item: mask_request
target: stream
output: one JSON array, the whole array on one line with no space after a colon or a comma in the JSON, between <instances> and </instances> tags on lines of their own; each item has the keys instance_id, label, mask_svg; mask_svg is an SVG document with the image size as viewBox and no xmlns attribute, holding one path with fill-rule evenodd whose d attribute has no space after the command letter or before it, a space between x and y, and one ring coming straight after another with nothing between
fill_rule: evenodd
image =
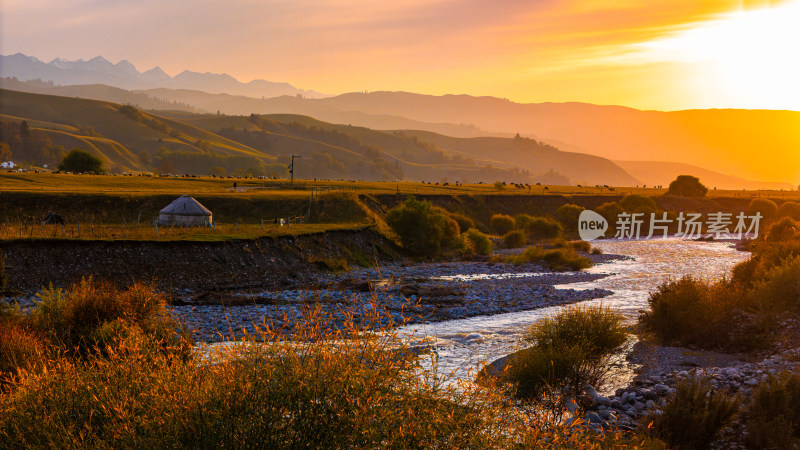
<instances>
[{"instance_id":1,"label":"stream","mask_svg":"<svg viewBox=\"0 0 800 450\"><path fill-rule=\"evenodd\" d=\"M686 275L712 280L729 275L733 266L748 257L749 253L736 250L731 242L710 242L667 239L643 241L618 241L614 240L593 242L594 246L601 248L605 254L630 255L630 259L612 261L598 264L584 272L606 276L592 281L556 285L555 288L574 289L605 289L614 293L601 299L589 300L566 306L554 306L531 310L406 326L400 328L400 334L414 341L433 344L438 373L456 380L473 380L481 366L520 349L520 338L531 324L566 307L603 304L621 312L631 324L648 305L649 294L666 281L678 279ZM622 356L612 362L612 376L604 391L627 384L633 376L633 368L628 366ZM472 280L494 275L475 274L464 277Z\"/></svg>"}]
</instances>

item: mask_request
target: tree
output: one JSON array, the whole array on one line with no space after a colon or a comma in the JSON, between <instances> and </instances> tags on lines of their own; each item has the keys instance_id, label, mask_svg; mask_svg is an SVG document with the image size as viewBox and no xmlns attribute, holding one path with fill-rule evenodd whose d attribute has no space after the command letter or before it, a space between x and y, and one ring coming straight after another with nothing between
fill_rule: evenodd
<instances>
[{"instance_id":1,"label":"tree","mask_svg":"<svg viewBox=\"0 0 800 450\"><path fill-rule=\"evenodd\" d=\"M66 155L59 166L59 171L80 172L86 172L98 174L105 172L102 160L92 154L78 148L74 148Z\"/></svg>"},{"instance_id":2,"label":"tree","mask_svg":"<svg viewBox=\"0 0 800 450\"><path fill-rule=\"evenodd\" d=\"M707 187L703 185L697 177L686 175L679 175L669 186L668 194L686 197L704 197L708 191Z\"/></svg>"},{"instance_id":3,"label":"tree","mask_svg":"<svg viewBox=\"0 0 800 450\"><path fill-rule=\"evenodd\" d=\"M443 249L453 248L458 245L459 228L457 222L449 217L447 213L440 208L434 207L430 201L417 200L414 196L410 196L400 205L390 210L387 216L386 221L390 226L400 237L403 247L415 254L423 256L438 256Z\"/></svg>"},{"instance_id":4,"label":"tree","mask_svg":"<svg viewBox=\"0 0 800 450\"><path fill-rule=\"evenodd\" d=\"M3 142L0 142L0 162L10 161L12 158L12 153L10 147L7 143Z\"/></svg>"}]
</instances>

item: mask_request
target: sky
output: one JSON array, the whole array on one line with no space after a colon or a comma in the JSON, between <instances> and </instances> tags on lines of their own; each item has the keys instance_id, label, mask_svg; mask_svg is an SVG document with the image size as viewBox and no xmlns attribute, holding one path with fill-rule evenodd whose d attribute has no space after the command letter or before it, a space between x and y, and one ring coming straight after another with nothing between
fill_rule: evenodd
<instances>
[{"instance_id":1,"label":"sky","mask_svg":"<svg viewBox=\"0 0 800 450\"><path fill-rule=\"evenodd\" d=\"M526 103L576 101L629 106L641 109L751 108L800 110L800 59L796 56L800 35L800 0L767 1L691 0L403 0L383 1L355 0L2 0L0 7L0 54L21 52L48 62L54 58L87 59L100 55L115 63L126 58L142 72L157 65L173 76L185 69L201 72L228 73L244 82L254 79L289 82L295 86L331 94L379 90L406 91L437 95L448 94L489 95Z\"/></svg>"}]
</instances>

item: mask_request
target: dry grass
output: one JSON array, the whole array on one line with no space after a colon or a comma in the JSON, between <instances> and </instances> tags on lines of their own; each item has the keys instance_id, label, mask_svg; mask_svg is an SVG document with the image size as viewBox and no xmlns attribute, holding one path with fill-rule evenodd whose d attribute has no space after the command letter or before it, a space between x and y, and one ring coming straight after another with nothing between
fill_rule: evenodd
<instances>
[{"instance_id":1,"label":"dry grass","mask_svg":"<svg viewBox=\"0 0 800 450\"><path fill-rule=\"evenodd\" d=\"M445 384L442 377L418 364L418 356L395 334L386 328L376 333L350 323L338 331L329 331L327 325L331 318L312 308L305 321L292 329L292 338L266 325L247 341L216 349L205 358L187 359L183 352L162 345L159 337L131 320L120 324L119 339L103 343L102 351L92 351L80 356L67 351L52 351L40 369L30 370L21 364L14 380L0 391L0 440L5 448L157 448L178 447L201 448L299 448L607 448L627 444L621 433L598 434L562 424L560 419L535 406L519 408L498 389ZM58 296L67 303L81 304L110 301L106 293L79 286ZM49 310L47 323L59 323L58 312L70 308L52 300ZM116 292L140 299L154 294L143 288ZM118 317L136 317L137 310L103 317ZM52 329L37 321L41 328L55 334L56 327ZM148 310L148 302L134 302ZM48 345L57 350L57 340Z\"/></svg>"},{"instance_id":2,"label":"dry grass","mask_svg":"<svg viewBox=\"0 0 800 450\"><path fill-rule=\"evenodd\" d=\"M61 225L48 225L4 224L0 221L0 241L27 240L93 240L112 241L119 240L142 241L221 241L235 239L254 239L267 236L293 236L339 230L363 229L368 224L360 223L300 223L281 226L271 223L257 224L217 224L213 227L182 227L138 225L125 226L125 224L115 225L84 223Z\"/></svg>"}]
</instances>

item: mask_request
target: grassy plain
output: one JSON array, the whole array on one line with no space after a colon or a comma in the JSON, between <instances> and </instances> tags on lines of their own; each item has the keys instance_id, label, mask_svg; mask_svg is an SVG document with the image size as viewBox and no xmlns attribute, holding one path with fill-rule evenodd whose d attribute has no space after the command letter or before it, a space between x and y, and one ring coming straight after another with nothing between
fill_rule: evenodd
<instances>
[{"instance_id":1,"label":"grassy plain","mask_svg":"<svg viewBox=\"0 0 800 450\"><path fill-rule=\"evenodd\" d=\"M656 196L666 194L666 189L627 187L617 187L612 191L605 187L538 185L521 188L508 185L501 189L489 184L438 185L415 182L390 182L327 180L295 180L294 189L289 189L289 180L283 179L274 180L201 177L187 178L181 177L86 175L73 175L65 174L0 172L0 191L104 193L133 194L189 194L206 193L256 196L271 198L302 198L310 196L312 190L323 191L348 191L363 194L374 194L467 195L473 194L492 195L598 195L618 196L629 194ZM712 198L725 197L738 198L763 197L777 199L800 199L800 191L779 191L711 190L707 195ZM235 181L237 190L232 189Z\"/></svg>"}]
</instances>

